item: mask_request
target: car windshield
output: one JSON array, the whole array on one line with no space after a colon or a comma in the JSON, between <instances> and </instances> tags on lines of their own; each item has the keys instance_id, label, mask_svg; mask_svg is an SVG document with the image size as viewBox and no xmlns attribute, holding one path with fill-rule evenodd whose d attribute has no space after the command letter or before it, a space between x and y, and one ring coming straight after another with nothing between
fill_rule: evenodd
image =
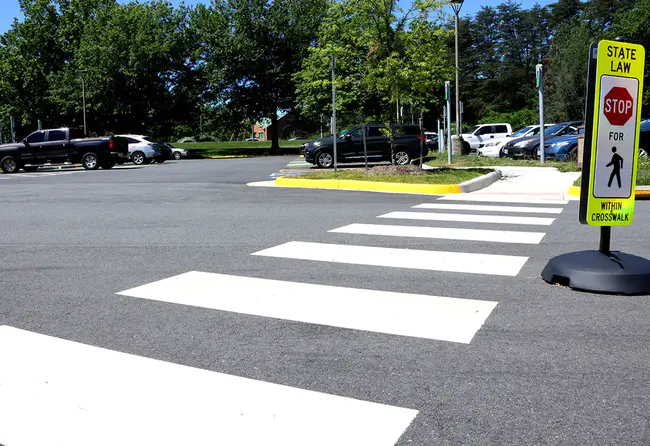
<instances>
[{"instance_id":1,"label":"car windshield","mask_svg":"<svg viewBox=\"0 0 650 446\"><path fill-rule=\"evenodd\" d=\"M468 133L471 134L472 134L481 127L479 126L473 126L473 127L469 129Z\"/></svg>"},{"instance_id":2,"label":"car windshield","mask_svg":"<svg viewBox=\"0 0 650 446\"><path fill-rule=\"evenodd\" d=\"M523 135L526 133L534 127L530 126L527 126L529 127L525 127L515 132L510 136L515 137L525 136Z\"/></svg>"},{"instance_id":3,"label":"car windshield","mask_svg":"<svg viewBox=\"0 0 650 446\"><path fill-rule=\"evenodd\" d=\"M563 124L557 124L550 127L545 130L545 135L547 136L551 136L555 134L561 130L567 125Z\"/></svg>"},{"instance_id":4,"label":"car windshield","mask_svg":"<svg viewBox=\"0 0 650 446\"><path fill-rule=\"evenodd\" d=\"M646 132L646 131L650 131L650 120L645 120L647 121L642 122L640 126L640 130Z\"/></svg>"}]
</instances>

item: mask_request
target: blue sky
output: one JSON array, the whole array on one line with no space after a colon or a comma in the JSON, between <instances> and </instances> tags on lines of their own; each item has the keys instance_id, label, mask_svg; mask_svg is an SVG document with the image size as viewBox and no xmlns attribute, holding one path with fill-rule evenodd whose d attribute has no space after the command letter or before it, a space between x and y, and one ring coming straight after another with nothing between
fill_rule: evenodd
<instances>
[{"instance_id":1,"label":"blue sky","mask_svg":"<svg viewBox=\"0 0 650 446\"><path fill-rule=\"evenodd\" d=\"M23 19L20 10L18 0L0 0L1 9L0 20L0 33L3 33L10 28L14 18ZM477 11L483 6L495 6L503 2L503 0L465 0L461 13L463 16L467 14L473 15ZM554 2L556 0L520 0L518 1L524 8L528 8L537 3L544 5ZM184 3L190 5L201 3L210 3L210 0L185 0ZM170 0L173 5L181 4L181 0ZM129 0L118 0L122 3L127 3ZM403 5L409 2L407 0L402 0Z\"/></svg>"}]
</instances>

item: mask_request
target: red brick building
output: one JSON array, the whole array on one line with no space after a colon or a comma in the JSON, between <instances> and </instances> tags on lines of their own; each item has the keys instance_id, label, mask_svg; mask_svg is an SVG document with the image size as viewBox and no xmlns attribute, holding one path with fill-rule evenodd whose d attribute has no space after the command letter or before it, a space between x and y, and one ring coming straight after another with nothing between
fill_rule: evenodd
<instances>
[{"instance_id":1,"label":"red brick building","mask_svg":"<svg viewBox=\"0 0 650 446\"><path fill-rule=\"evenodd\" d=\"M312 132L310 132L308 126L299 119L293 113L288 113L277 119L278 133L280 139L289 139L295 137L305 137ZM254 136L261 141L271 140L271 118L264 118L254 124L253 130Z\"/></svg>"}]
</instances>

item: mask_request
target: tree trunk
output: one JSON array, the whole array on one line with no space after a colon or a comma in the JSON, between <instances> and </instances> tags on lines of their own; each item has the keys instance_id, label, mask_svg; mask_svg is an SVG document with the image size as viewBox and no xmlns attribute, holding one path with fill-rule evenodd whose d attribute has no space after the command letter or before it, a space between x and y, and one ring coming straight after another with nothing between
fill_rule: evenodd
<instances>
[{"instance_id":1,"label":"tree trunk","mask_svg":"<svg viewBox=\"0 0 650 446\"><path fill-rule=\"evenodd\" d=\"M278 124L277 113L275 109L271 113L271 151L276 152L280 152L279 141L279 137Z\"/></svg>"}]
</instances>

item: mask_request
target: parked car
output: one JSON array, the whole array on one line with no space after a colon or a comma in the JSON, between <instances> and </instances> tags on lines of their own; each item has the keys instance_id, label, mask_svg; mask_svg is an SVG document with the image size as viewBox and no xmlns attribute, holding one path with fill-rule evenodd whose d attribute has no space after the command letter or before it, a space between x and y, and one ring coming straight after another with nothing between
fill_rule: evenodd
<instances>
[{"instance_id":1,"label":"parked car","mask_svg":"<svg viewBox=\"0 0 650 446\"><path fill-rule=\"evenodd\" d=\"M21 168L25 171L32 172L44 165L81 163L86 170L95 170L99 168L110 169L116 164L123 164L128 156L127 140L116 136L92 138L86 138L82 130L67 128L59 128L36 131L30 134L20 142L0 145L0 167L5 174L17 173Z\"/></svg>"},{"instance_id":2,"label":"parked car","mask_svg":"<svg viewBox=\"0 0 650 446\"><path fill-rule=\"evenodd\" d=\"M512 128L510 124L504 123L500 123L496 124L482 124L472 127L467 133L463 133L462 136L464 143L465 151L471 153L476 154L480 144L488 141L492 139L501 139L512 133Z\"/></svg>"},{"instance_id":3,"label":"parked car","mask_svg":"<svg viewBox=\"0 0 650 446\"><path fill-rule=\"evenodd\" d=\"M162 144L154 141L150 138L148 136L127 134L128 135L119 135L119 136L127 139L128 145L129 158L135 165L149 164L156 160L160 160L164 161L162 148Z\"/></svg>"},{"instance_id":4,"label":"parked car","mask_svg":"<svg viewBox=\"0 0 650 446\"><path fill-rule=\"evenodd\" d=\"M165 146L171 150L171 158L175 159L176 160L180 160L181 158L189 156L190 152L185 149L181 148L179 148L170 143L164 143Z\"/></svg>"},{"instance_id":5,"label":"parked car","mask_svg":"<svg viewBox=\"0 0 650 446\"><path fill-rule=\"evenodd\" d=\"M525 137L515 139L505 144L503 148L503 154L505 157L518 158L532 158L533 154L536 154L539 146L539 136L533 137ZM545 147L547 142L550 143L552 138L560 136L571 135L577 135L578 129L583 123L579 121L572 121L554 125L545 130L544 134L545 138Z\"/></svg>"},{"instance_id":6,"label":"parked car","mask_svg":"<svg viewBox=\"0 0 650 446\"><path fill-rule=\"evenodd\" d=\"M438 136L436 132L424 132L425 138L425 142L426 146L429 151L437 151L439 148L439 141Z\"/></svg>"},{"instance_id":7,"label":"parked car","mask_svg":"<svg viewBox=\"0 0 650 446\"><path fill-rule=\"evenodd\" d=\"M584 134L584 127L580 127L577 134L566 135L552 138L547 142L545 142L544 150L545 160L570 161L577 161L578 134ZM537 147L536 154L537 158L541 156L539 147Z\"/></svg>"},{"instance_id":8,"label":"parked car","mask_svg":"<svg viewBox=\"0 0 650 446\"><path fill-rule=\"evenodd\" d=\"M503 148L508 142L518 138L531 137L538 135L540 126L538 125L529 125L503 138L493 139L480 144L477 151L479 156L494 157L503 157ZM545 124L545 128L549 128L555 124Z\"/></svg>"},{"instance_id":9,"label":"parked car","mask_svg":"<svg viewBox=\"0 0 650 446\"><path fill-rule=\"evenodd\" d=\"M395 139L395 148L394 155L396 164L405 165L410 163L414 159L420 157L421 148L420 142L425 142L418 125L403 125L398 127ZM366 147L369 161L390 161L391 151L390 139L386 134L387 129L381 124L365 124L366 134ZM364 161L363 126L357 126L337 138L337 162ZM305 143L305 161L316 165L322 168L330 168L334 165L333 148L334 139L331 136ZM424 152L425 156L428 152L425 146Z\"/></svg>"},{"instance_id":10,"label":"parked car","mask_svg":"<svg viewBox=\"0 0 650 446\"><path fill-rule=\"evenodd\" d=\"M645 157L650 155L650 119L641 123L640 127L639 150L639 157Z\"/></svg>"}]
</instances>

